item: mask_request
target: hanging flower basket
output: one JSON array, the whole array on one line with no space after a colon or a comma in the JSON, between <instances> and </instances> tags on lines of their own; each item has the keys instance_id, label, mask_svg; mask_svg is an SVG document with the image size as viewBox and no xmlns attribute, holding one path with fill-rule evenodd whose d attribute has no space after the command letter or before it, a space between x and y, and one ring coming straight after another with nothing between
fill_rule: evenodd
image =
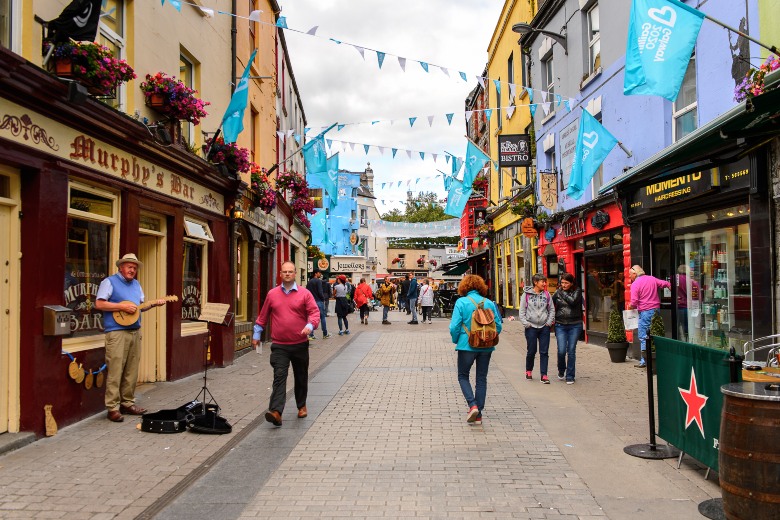
<instances>
[{"instance_id":1,"label":"hanging flower basket","mask_svg":"<svg viewBox=\"0 0 780 520\"><path fill-rule=\"evenodd\" d=\"M92 95L108 97L114 97L116 89L120 84L135 79L136 75L133 69L123 60L115 58L108 48L97 43L82 43L69 41L55 44L50 59L51 66L50 70L59 77L71 78L83 84ZM47 41L43 46L44 56L48 51L52 43Z\"/></svg>"},{"instance_id":2,"label":"hanging flower basket","mask_svg":"<svg viewBox=\"0 0 780 520\"><path fill-rule=\"evenodd\" d=\"M474 179L472 183L472 188L475 190L485 191L488 187L488 176L484 173L479 173Z\"/></svg>"},{"instance_id":3,"label":"hanging flower basket","mask_svg":"<svg viewBox=\"0 0 780 520\"><path fill-rule=\"evenodd\" d=\"M740 102L759 95L764 92L764 78L767 73L780 69L780 57L771 54L762 65L757 69L751 68L744 78L736 87L734 93L734 97L735 101Z\"/></svg>"},{"instance_id":4,"label":"hanging flower basket","mask_svg":"<svg viewBox=\"0 0 780 520\"><path fill-rule=\"evenodd\" d=\"M245 148L240 147L233 143L225 143L222 137L218 137L212 146L213 139L209 139L204 146L205 151L211 150L207 159L214 164L222 164L230 171L234 173L239 172L249 172L251 165L249 159L249 151Z\"/></svg>"},{"instance_id":5,"label":"hanging flower basket","mask_svg":"<svg viewBox=\"0 0 780 520\"><path fill-rule=\"evenodd\" d=\"M393 259L391 263L396 264L401 262L399 261L401 261L399 257L397 257Z\"/></svg>"},{"instance_id":6,"label":"hanging flower basket","mask_svg":"<svg viewBox=\"0 0 780 520\"><path fill-rule=\"evenodd\" d=\"M198 91L187 87L182 81L158 71L155 75L147 74L145 81L139 85L146 98L146 104L155 110L170 117L197 125L203 117L208 116L205 107L211 103L203 101L195 96Z\"/></svg>"}]
</instances>

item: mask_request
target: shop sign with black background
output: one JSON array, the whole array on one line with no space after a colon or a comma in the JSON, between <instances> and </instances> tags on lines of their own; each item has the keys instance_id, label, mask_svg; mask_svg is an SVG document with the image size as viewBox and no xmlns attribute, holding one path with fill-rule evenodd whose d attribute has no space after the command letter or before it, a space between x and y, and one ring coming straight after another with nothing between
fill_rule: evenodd
<instances>
[{"instance_id":1,"label":"shop sign with black background","mask_svg":"<svg viewBox=\"0 0 780 520\"><path fill-rule=\"evenodd\" d=\"M530 134L515 134L513 135L498 135L499 151L499 167L526 167L531 165Z\"/></svg>"}]
</instances>

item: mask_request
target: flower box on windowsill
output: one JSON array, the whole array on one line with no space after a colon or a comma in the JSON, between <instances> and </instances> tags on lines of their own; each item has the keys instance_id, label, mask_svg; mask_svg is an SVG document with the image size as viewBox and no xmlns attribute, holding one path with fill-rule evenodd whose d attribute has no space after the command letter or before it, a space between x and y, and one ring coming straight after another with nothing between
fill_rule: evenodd
<instances>
[{"instance_id":1,"label":"flower box on windowsill","mask_svg":"<svg viewBox=\"0 0 780 520\"><path fill-rule=\"evenodd\" d=\"M56 76L78 82L85 87L90 95L97 97L108 99L112 99L116 97L116 87L112 88L109 92L97 86L86 79L77 77L73 73L72 69L73 65L71 60L67 58L60 58L52 61L53 65L50 69Z\"/></svg>"}]
</instances>

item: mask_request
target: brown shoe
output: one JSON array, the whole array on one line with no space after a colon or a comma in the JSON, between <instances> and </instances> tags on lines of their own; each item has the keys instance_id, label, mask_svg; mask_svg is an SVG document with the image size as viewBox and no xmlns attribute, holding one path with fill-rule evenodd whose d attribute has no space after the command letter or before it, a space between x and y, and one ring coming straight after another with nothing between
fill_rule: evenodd
<instances>
[{"instance_id":1,"label":"brown shoe","mask_svg":"<svg viewBox=\"0 0 780 520\"><path fill-rule=\"evenodd\" d=\"M131 415L142 415L148 412L146 409L139 407L135 405L127 406L120 405L119 411L124 414Z\"/></svg>"},{"instance_id":2,"label":"brown shoe","mask_svg":"<svg viewBox=\"0 0 780 520\"><path fill-rule=\"evenodd\" d=\"M117 410L111 410L107 412L107 417L110 421L115 422L121 422L124 420L124 416Z\"/></svg>"},{"instance_id":3,"label":"brown shoe","mask_svg":"<svg viewBox=\"0 0 780 520\"><path fill-rule=\"evenodd\" d=\"M265 417L266 421L271 423L276 426L282 426L282 420L281 415L278 411L270 410L265 413Z\"/></svg>"},{"instance_id":4,"label":"brown shoe","mask_svg":"<svg viewBox=\"0 0 780 520\"><path fill-rule=\"evenodd\" d=\"M304 418L308 415L306 406L304 406L298 409L298 418Z\"/></svg>"}]
</instances>

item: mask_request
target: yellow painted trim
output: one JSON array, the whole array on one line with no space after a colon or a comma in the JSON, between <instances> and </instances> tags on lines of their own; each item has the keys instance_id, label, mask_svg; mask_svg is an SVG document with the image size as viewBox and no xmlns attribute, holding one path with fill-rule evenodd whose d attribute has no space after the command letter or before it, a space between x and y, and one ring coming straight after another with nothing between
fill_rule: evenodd
<instances>
[{"instance_id":1,"label":"yellow painted trim","mask_svg":"<svg viewBox=\"0 0 780 520\"><path fill-rule=\"evenodd\" d=\"M17 310L13 313L16 318L9 321L8 344L1 348L7 348L7 380L1 384L7 385L8 399L8 420L7 425L2 425L1 431L18 432L20 427L20 345L21 323L18 310L21 308L20 301L21 230L18 218L11 218L9 230L0 230L3 233L9 233L12 246L9 251L10 264L8 285L9 307ZM10 206L12 216L14 209L21 212L21 194L20 179L18 171L0 165L0 173L10 178L10 199L3 199L3 205Z\"/></svg>"},{"instance_id":2,"label":"yellow painted trim","mask_svg":"<svg viewBox=\"0 0 780 520\"><path fill-rule=\"evenodd\" d=\"M520 216L507 211L494 219L494 228L496 232L497 232L520 220Z\"/></svg>"}]
</instances>

